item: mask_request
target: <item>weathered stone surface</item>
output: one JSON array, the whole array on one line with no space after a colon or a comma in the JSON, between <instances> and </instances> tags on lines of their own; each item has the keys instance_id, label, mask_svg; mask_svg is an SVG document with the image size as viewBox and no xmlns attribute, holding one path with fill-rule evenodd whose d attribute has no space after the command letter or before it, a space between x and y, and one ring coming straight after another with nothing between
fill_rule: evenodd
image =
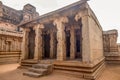
<instances>
[{"instance_id":1,"label":"weathered stone surface","mask_svg":"<svg viewBox=\"0 0 120 80\"><path fill-rule=\"evenodd\" d=\"M39 73L43 75L47 74L47 69L40 69L32 68L27 69L32 72Z\"/></svg>"},{"instance_id":2,"label":"weathered stone surface","mask_svg":"<svg viewBox=\"0 0 120 80\"><path fill-rule=\"evenodd\" d=\"M32 66L32 68L27 69L30 71L28 72L24 72L23 75L25 75L33 77L38 77L43 76L49 74L53 71L53 65L51 64L36 64Z\"/></svg>"},{"instance_id":3,"label":"weathered stone surface","mask_svg":"<svg viewBox=\"0 0 120 80\"><path fill-rule=\"evenodd\" d=\"M117 43L117 38L118 34L117 30L110 30L108 31L104 31L103 34L104 48L104 54L106 58L107 63L116 63L120 62L120 56L119 45Z\"/></svg>"},{"instance_id":4,"label":"weathered stone surface","mask_svg":"<svg viewBox=\"0 0 120 80\"><path fill-rule=\"evenodd\" d=\"M66 45L65 44L66 40L65 35L65 30L64 32L65 28L65 27L64 23L68 22L68 19L66 17L62 17L58 19L57 18L54 22L54 26L55 24L57 28L57 42L58 40L57 49L57 60L65 60L66 58Z\"/></svg>"},{"instance_id":5,"label":"weathered stone surface","mask_svg":"<svg viewBox=\"0 0 120 80\"><path fill-rule=\"evenodd\" d=\"M36 78L44 75L41 74L32 72L25 72L22 74L28 76L32 77L36 77Z\"/></svg>"},{"instance_id":6,"label":"weathered stone surface","mask_svg":"<svg viewBox=\"0 0 120 80\"><path fill-rule=\"evenodd\" d=\"M22 48L22 55L21 59L26 59L28 56L28 43L29 39L28 41L29 32L30 30L26 28L25 30L24 28L23 35Z\"/></svg>"},{"instance_id":7,"label":"weathered stone surface","mask_svg":"<svg viewBox=\"0 0 120 80\"><path fill-rule=\"evenodd\" d=\"M103 34L104 47L104 51L107 52L118 52L117 39L118 34L117 30L111 30L107 31L104 31Z\"/></svg>"},{"instance_id":8,"label":"weathered stone surface","mask_svg":"<svg viewBox=\"0 0 120 80\"><path fill-rule=\"evenodd\" d=\"M44 26L40 24L34 27L36 36L35 39L35 46L34 59L37 60L42 59L42 52L43 54L42 47L42 30L44 27Z\"/></svg>"}]
</instances>

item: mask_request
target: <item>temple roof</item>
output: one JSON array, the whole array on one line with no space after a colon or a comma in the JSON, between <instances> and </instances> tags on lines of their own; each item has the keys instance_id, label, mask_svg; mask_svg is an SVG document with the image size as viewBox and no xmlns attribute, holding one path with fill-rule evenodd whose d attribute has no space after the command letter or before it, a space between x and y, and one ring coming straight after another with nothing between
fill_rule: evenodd
<instances>
[{"instance_id":1,"label":"temple roof","mask_svg":"<svg viewBox=\"0 0 120 80\"><path fill-rule=\"evenodd\" d=\"M42 18L48 17L47 18L51 16L53 16L58 17L61 13L62 15L62 12L70 9L76 6L79 6L75 8L77 9L81 4L88 2L87 1L89 0L81 0L79 1L74 3L59 9L48 13L40 16L37 18L30 21L24 22L19 24L18 26L23 26L21 25L27 24L33 22L37 20L40 20ZM56 16L56 14L57 14L57 15Z\"/></svg>"}]
</instances>

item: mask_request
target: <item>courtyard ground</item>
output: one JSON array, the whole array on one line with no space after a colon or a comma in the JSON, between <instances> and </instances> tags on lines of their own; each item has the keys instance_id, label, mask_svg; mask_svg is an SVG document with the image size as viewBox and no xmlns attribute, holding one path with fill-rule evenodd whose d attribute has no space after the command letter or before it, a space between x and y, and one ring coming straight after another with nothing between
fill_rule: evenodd
<instances>
[{"instance_id":1,"label":"courtyard ground","mask_svg":"<svg viewBox=\"0 0 120 80\"><path fill-rule=\"evenodd\" d=\"M21 69L17 69L17 67L20 65L16 64L8 64L4 65L0 65L0 80L86 80L84 79L80 78L69 75L65 75L60 73L53 72L52 74L38 78L32 78L27 76L23 76L22 73L26 70ZM108 65L110 66L106 66L106 68L103 72L99 79L100 80L120 80L120 65Z\"/></svg>"}]
</instances>

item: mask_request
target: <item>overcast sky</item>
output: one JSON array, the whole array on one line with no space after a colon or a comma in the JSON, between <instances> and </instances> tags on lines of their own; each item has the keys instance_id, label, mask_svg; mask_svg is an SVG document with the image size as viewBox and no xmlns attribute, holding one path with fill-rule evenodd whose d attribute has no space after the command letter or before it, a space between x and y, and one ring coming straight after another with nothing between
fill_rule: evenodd
<instances>
[{"instance_id":1,"label":"overcast sky","mask_svg":"<svg viewBox=\"0 0 120 80\"><path fill-rule=\"evenodd\" d=\"M120 5L120 0L91 0L87 2L89 3L89 4L92 9L96 15L99 21L102 26L103 30L117 29L119 33L118 43L119 42L120 44L120 9L119 11ZM57 9L67 5L73 3L77 1L80 1L78 0L0 0L1 1L6 5L16 9L21 10L25 4L29 3L35 6L40 15L47 13L51 11L53 11Z\"/></svg>"}]
</instances>

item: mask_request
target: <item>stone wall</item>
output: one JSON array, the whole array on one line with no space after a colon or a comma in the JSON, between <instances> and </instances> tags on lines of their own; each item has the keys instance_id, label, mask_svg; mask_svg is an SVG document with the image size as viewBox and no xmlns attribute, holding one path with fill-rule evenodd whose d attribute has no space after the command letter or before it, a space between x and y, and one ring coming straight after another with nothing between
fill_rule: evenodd
<instances>
[{"instance_id":1,"label":"stone wall","mask_svg":"<svg viewBox=\"0 0 120 80\"><path fill-rule=\"evenodd\" d=\"M3 63L7 63L18 62L20 59L21 50L22 36L22 32L19 32L15 29L17 29L16 25L15 25L8 23L4 22L0 22L0 64Z\"/></svg>"},{"instance_id":2,"label":"stone wall","mask_svg":"<svg viewBox=\"0 0 120 80\"><path fill-rule=\"evenodd\" d=\"M118 34L117 30L111 30L107 31L104 31L103 33L104 47L104 52L118 52L118 48L117 41Z\"/></svg>"},{"instance_id":3,"label":"stone wall","mask_svg":"<svg viewBox=\"0 0 120 80\"><path fill-rule=\"evenodd\" d=\"M23 10L16 10L5 5L0 1L0 63L11 62L18 62L20 58L21 50L22 37L23 37L22 29L16 26L18 26L18 25L23 23L26 22L30 21L38 17L39 17L39 15L36 11L36 8L33 6L29 4L26 4L23 8Z\"/></svg>"},{"instance_id":4,"label":"stone wall","mask_svg":"<svg viewBox=\"0 0 120 80\"><path fill-rule=\"evenodd\" d=\"M5 35L0 34L0 63L7 63L11 62L9 63L14 62L18 62L20 58L21 54L20 56L21 52L21 49L22 37L17 36ZM10 33L9 31L8 33ZM17 34L16 32L15 34Z\"/></svg>"},{"instance_id":5,"label":"stone wall","mask_svg":"<svg viewBox=\"0 0 120 80\"><path fill-rule=\"evenodd\" d=\"M118 34L117 30L113 29L115 30L104 31L103 34L104 48L104 52L105 58L108 63L119 63L120 59L120 46L118 43L117 45L117 40Z\"/></svg>"}]
</instances>

